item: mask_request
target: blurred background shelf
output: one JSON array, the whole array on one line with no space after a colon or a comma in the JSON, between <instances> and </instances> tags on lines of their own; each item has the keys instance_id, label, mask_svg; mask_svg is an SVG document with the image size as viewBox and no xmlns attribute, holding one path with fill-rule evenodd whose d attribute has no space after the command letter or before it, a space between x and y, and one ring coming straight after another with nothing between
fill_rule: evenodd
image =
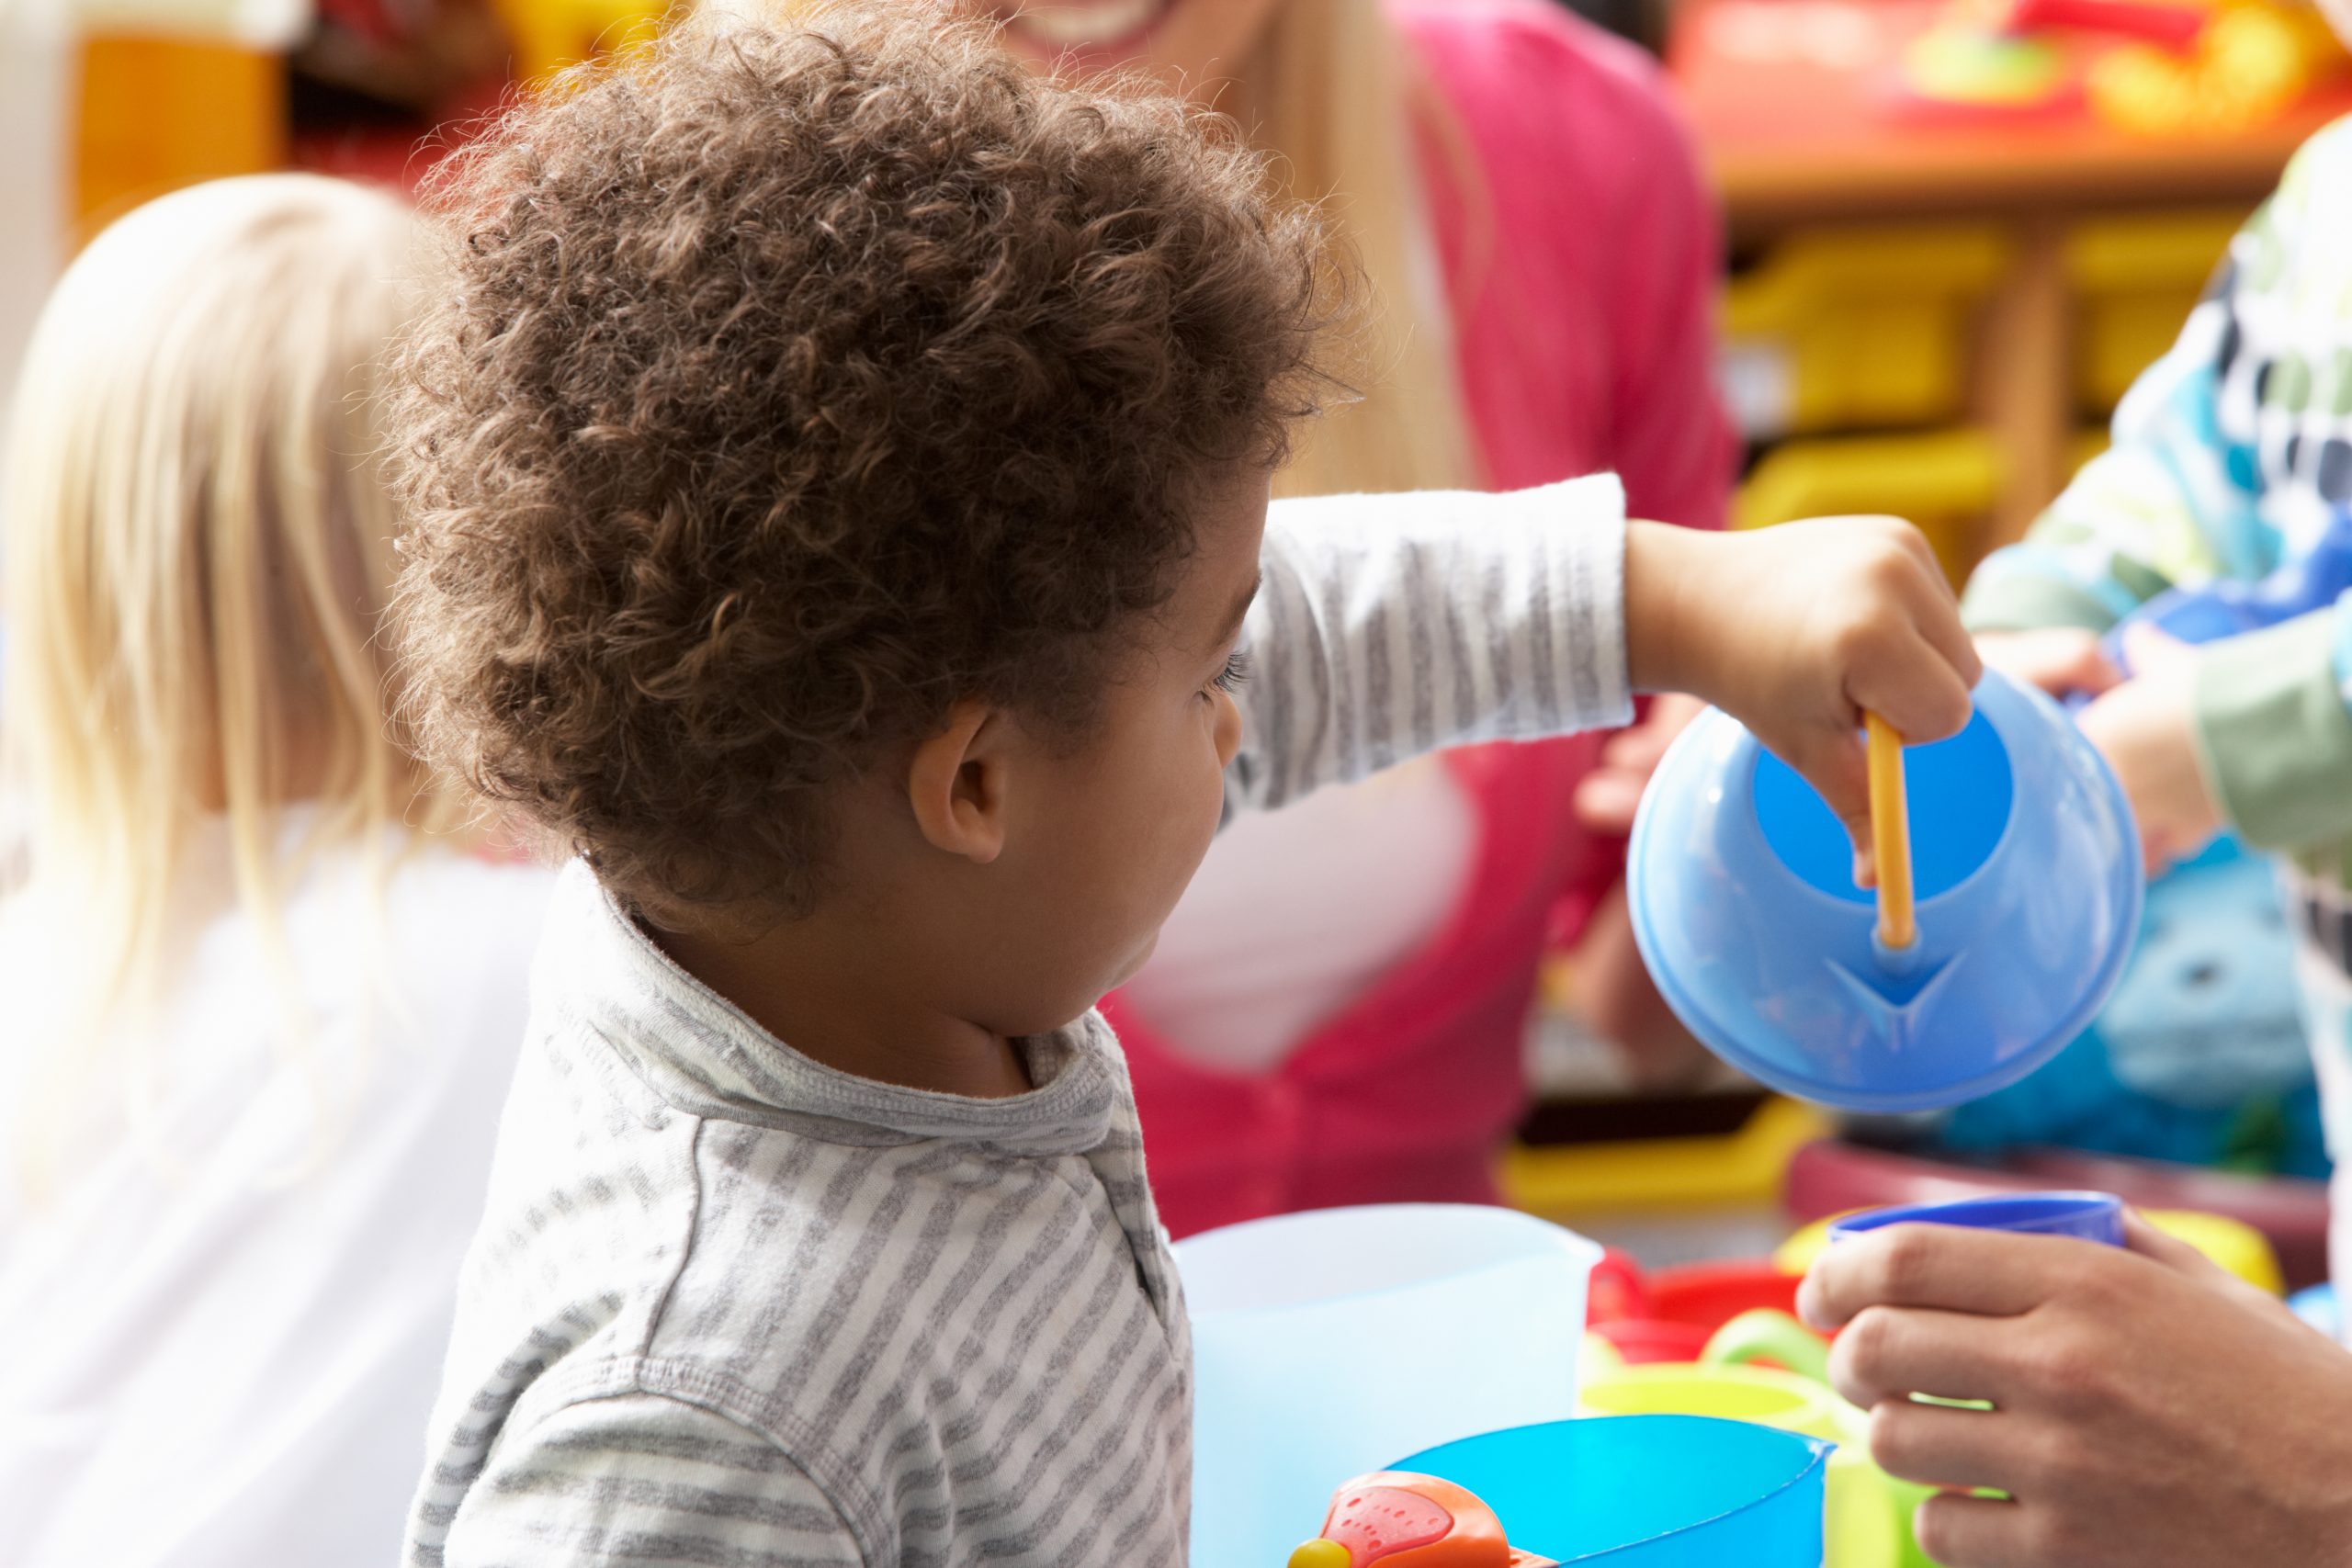
<instances>
[{"instance_id":1,"label":"blurred background shelf","mask_svg":"<svg viewBox=\"0 0 2352 1568\"><path fill-rule=\"evenodd\" d=\"M2106 416L2135 374L2165 348L2235 228L2276 183L2291 152L2317 128L2352 109L2352 84L2333 81L2259 126L2166 137L2134 134L2102 122L2082 105L2011 117L1927 112L1892 89L1903 53L1948 11L1933 0L1690 0L1677 11L1666 58L1723 202L1736 264L1725 295L1725 386L1758 452L1742 524L1781 521L1801 498L1836 493L1846 509L1916 514L1929 524L1955 578L1989 549L2018 536L2083 457L2082 425ZM1799 447L1775 465L1779 443L1899 428L1919 438L1912 445Z\"/></svg>"}]
</instances>

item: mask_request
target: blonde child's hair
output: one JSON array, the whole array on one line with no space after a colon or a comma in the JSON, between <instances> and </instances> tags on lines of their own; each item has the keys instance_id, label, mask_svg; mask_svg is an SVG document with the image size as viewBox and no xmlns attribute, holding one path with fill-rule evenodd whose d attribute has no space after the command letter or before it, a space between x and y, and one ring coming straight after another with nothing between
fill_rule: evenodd
<instances>
[{"instance_id":1,"label":"blonde child's hair","mask_svg":"<svg viewBox=\"0 0 2352 1568\"><path fill-rule=\"evenodd\" d=\"M1301 198L1317 201L1349 242L1369 287L1372 309L1363 339L1361 400L1326 412L1276 481L1277 493L1295 495L1476 486L1485 481L1463 403L1453 355L1451 310L1419 178L1416 130L1430 139L1476 221L1480 204L1475 168L1447 110L1405 51L1382 0L1281 0L1265 35L1220 106L1239 118Z\"/></svg>"},{"instance_id":2,"label":"blonde child's hair","mask_svg":"<svg viewBox=\"0 0 2352 1568\"><path fill-rule=\"evenodd\" d=\"M175 901L214 897L215 889L183 886L191 840L210 818L226 828L236 900L285 968L284 901L311 853L342 844L389 856L398 825L435 826L447 816L386 726L387 694L377 621L393 570L390 507L379 482L371 412L375 361L399 319L412 219L391 197L328 177L275 175L218 181L167 196L128 215L90 243L48 299L25 359L0 492L0 800L21 837L0 863L0 911L51 954L38 1025L9 1043L30 1053L26 1146L36 1151L64 1095L98 1077L107 1041L153 999ZM161 1064L107 1062L140 1100ZM300 1055L300 1030L288 1005L279 1049ZM280 808L304 802L299 835Z\"/></svg>"}]
</instances>

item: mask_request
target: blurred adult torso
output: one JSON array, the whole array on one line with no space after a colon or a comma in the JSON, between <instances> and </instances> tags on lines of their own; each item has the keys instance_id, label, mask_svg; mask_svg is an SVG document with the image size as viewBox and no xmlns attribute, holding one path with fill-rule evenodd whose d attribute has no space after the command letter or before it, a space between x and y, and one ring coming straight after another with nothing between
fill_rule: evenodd
<instances>
[{"instance_id":1,"label":"blurred adult torso","mask_svg":"<svg viewBox=\"0 0 2352 1568\"><path fill-rule=\"evenodd\" d=\"M1285 1210L1361 1201L1492 1199L1492 1155L1525 1100L1520 1046L1541 955L1551 939L1569 940L1622 870L1622 846L1579 830L1568 804L1602 737L1454 752L1228 829L1169 923L1153 963L1107 1006L1132 1061L1156 1194L1175 1235ZM1720 526L1734 449L1712 388L1712 301L1719 259L1715 222L1686 135L1645 56L1540 0L1408 0L1390 8L1440 109L1420 139L1434 287L1442 287L1464 403L1489 486L1511 490L1606 468L1623 475L1632 515Z\"/></svg>"}]
</instances>

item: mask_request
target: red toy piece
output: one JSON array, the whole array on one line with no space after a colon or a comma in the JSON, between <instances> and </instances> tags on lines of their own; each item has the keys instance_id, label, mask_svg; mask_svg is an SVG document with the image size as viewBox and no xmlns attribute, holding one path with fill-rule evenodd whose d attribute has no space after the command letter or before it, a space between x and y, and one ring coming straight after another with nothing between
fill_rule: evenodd
<instances>
[{"instance_id":1,"label":"red toy piece","mask_svg":"<svg viewBox=\"0 0 2352 1568\"><path fill-rule=\"evenodd\" d=\"M2145 0L2015 0L2007 19L2007 30L2020 34L2051 28L2063 28L2142 39L2179 51L2188 51L2214 17L2213 7L2162 0L2152 4Z\"/></svg>"},{"instance_id":2,"label":"red toy piece","mask_svg":"<svg viewBox=\"0 0 2352 1568\"><path fill-rule=\"evenodd\" d=\"M1355 1478L1336 1492L1320 1536L1296 1548L1287 1568L1557 1568L1553 1561L1511 1549L1494 1512L1468 1490L1437 1478L1408 1472L1384 1472Z\"/></svg>"}]
</instances>

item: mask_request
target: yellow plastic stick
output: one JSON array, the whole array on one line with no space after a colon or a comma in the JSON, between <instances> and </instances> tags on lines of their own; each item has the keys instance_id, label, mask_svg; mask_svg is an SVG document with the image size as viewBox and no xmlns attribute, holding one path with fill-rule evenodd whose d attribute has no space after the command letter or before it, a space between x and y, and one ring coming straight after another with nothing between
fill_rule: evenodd
<instances>
[{"instance_id":1,"label":"yellow plastic stick","mask_svg":"<svg viewBox=\"0 0 2352 1568\"><path fill-rule=\"evenodd\" d=\"M1901 737L1876 714L1866 716L1869 790L1873 849L1877 870L1878 937L1888 949L1906 949L1917 939L1910 848Z\"/></svg>"}]
</instances>

